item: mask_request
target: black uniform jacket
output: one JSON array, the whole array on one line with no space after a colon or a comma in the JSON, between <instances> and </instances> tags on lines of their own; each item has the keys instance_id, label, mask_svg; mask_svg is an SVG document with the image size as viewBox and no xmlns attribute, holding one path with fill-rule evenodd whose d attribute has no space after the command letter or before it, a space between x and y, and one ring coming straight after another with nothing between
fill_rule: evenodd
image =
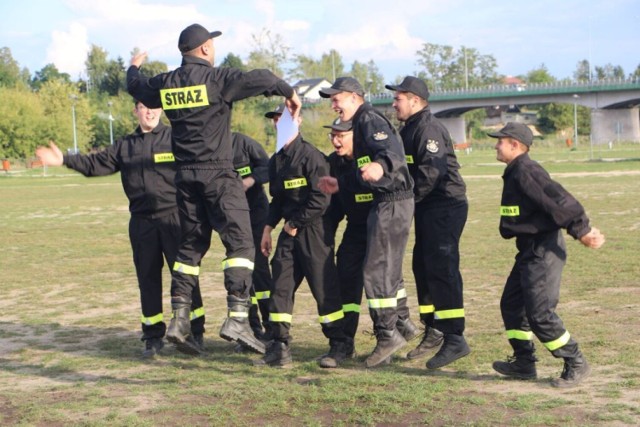
<instances>
[{"instance_id":1,"label":"black uniform jacket","mask_svg":"<svg viewBox=\"0 0 640 427\"><path fill-rule=\"evenodd\" d=\"M408 167L414 182L415 204L434 205L453 200L466 200L466 186L459 172L460 166L454 151L452 140L448 131L432 114L428 106L411 116L399 131L403 141Z\"/></svg>"},{"instance_id":2,"label":"black uniform jacket","mask_svg":"<svg viewBox=\"0 0 640 427\"><path fill-rule=\"evenodd\" d=\"M161 217L177 209L174 181L176 167L171 150L171 128L161 123L150 132L142 133L139 126L133 133L115 141L113 145L100 152L92 154L85 154L64 155L64 164L69 168L77 171L86 176L100 176L109 175L120 171L122 184L126 195L129 200L129 209L132 215L150 218Z\"/></svg>"},{"instance_id":3,"label":"black uniform jacket","mask_svg":"<svg viewBox=\"0 0 640 427\"><path fill-rule=\"evenodd\" d=\"M330 201L330 196L321 192L318 187L319 177L330 175L325 155L312 145L304 141L299 134L296 139L272 156L269 162L269 177L270 181L269 190L272 197L269 209L268 225L275 227L282 218L289 222L290 226L296 228L302 228L323 216L328 208Z\"/></svg>"},{"instance_id":4,"label":"black uniform jacket","mask_svg":"<svg viewBox=\"0 0 640 427\"><path fill-rule=\"evenodd\" d=\"M359 187L372 189L375 199L380 198L387 200L413 198L413 182L406 163L404 150L401 138L391 123L368 103L361 105L352 118L353 126L355 174L341 176L339 185L352 192L357 192ZM381 163L385 174L379 181L370 183L363 180L359 168L365 164L374 161Z\"/></svg>"},{"instance_id":5,"label":"black uniform jacket","mask_svg":"<svg viewBox=\"0 0 640 427\"><path fill-rule=\"evenodd\" d=\"M163 108L172 125L173 131L173 151L177 163L206 163L198 167L230 168L233 157L230 130L230 114L233 102L261 94L266 96L279 95L289 98L293 95L293 88L267 70L256 70L244 72L234 68L222 67L213 67L205 60L191 56L184 56L180 67L173 71L148 78L142 75L137 67L131 65L127 72L127 89L132 96L150 108Z\"/></svg>"},{"instance_id":6,"label":"black uniform jacket","mask_svg":"<svg viewBox=\"0 0 640 427\"><path fill-rule=\"evenodd\" d=\"M233 167L237 171L241 178L252 177L255 181L254 185L247 190L245 194L249 203L250 209L252 209L252 202L256 202L259 200L266 200L266 195L264 192L263 184L267 183L269 178L268 166L269 162L269 157L265 150L258 142L244 134L232 132L233 150L234 154L233 161Z\"/></svg>"},{"instance_id":7,"label":"black uniform jacket","mask_svg":"<svg viewBox=\"0 0 640 427\"><path fill-rule=\"evenodd\" d=\"M353 192L341 187L338 193L333 195L331 201L330 215L333 226L337 228L338 223L346 216L349 226L360 226L366 228L367 218L373 202L373 194L370 189L360 187L360 191ZM338 178L344 175L349 175L353 174L353 162L343 157L339 156L334 152L328 156L331 176Z\"/></svg>"},{"instance_id":8,"label":"black uniform jacket","mask_svg":"<svg viewBox=\"0 0 640 427\"><path fill-rule=\"evenodd\" d=\"M504 185L501 202L501 209L500 232L503 238L524 237L565 228L573 238L578 239L590 231L589 221L581 204L559 184L551 179L548 173L536 162L530 159L529 155L525 153L520 155L508 164L503 175Z\"/></svg>"}]
</instances>

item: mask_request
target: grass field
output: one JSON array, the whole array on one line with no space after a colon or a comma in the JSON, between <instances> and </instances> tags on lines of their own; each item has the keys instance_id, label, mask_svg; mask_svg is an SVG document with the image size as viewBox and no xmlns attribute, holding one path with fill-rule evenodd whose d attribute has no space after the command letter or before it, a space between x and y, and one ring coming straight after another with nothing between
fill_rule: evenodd
<instances>
[{"instance_id":1,"label":"grass field","mask_svg":"<svg viewBox=\"0 0 640 427\"><path fill-rule=\"evenodd\" d=\"M640 151L635 145L607 156L611 161L589 162L590 152L542 148L531 156L542 161L555 177L582 202L593 222L608 238L600 251L588 250L568 237L569 260L564 273L559 312L593 367L592 377L576 390L551 389L549 380L559 375L563 365L538 344L539 379L530 383L503 379L491 370L491 363L510 354L499 311L499 296L515 255L514 242L500 239L497 228L503 165L497 164L493 150L481 149L460 156L470 201L470 212L461 247L470 356L438 371L427 372L424 359L409 361L402 356L418 342L410 343L388 367L365 370L362 362L376 342L359 331L357 341L359 357L334 370L321 370L313 360L328 348L316 321L315 304L305 284L297 293L292 330L294 367L282 370L253 368L251 360L259 356L233 353L233 345L217 336L227 310L219 265L223 252L217 237L202 264L202 285L207 316L206 355L196 358L184 356L169 346L151 362L140 359L139 300L127 232L129 214L118 176L86 179L61 168L40 169L0 175L0 262L2 309L0 315L0 425L45 426L261 425L310 426L342 425L607 426L640 425L640 261L640 202ZM408 253L405 257L405 278L413 319L417 321L415 292ZM360 331L372 330L370 320L364 314ZM170 317L169 298L165 299L165 319Z\"/></svg>"}]
</instances>

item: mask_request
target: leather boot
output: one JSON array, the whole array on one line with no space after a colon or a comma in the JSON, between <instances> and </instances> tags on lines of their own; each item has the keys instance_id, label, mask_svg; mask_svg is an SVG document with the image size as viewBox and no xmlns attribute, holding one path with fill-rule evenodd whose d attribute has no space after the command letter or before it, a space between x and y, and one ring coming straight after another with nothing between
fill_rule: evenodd
<instances>
[{"instance_id":1,"label":"leather boot","mask_svg":"<svg viewBox=\"0 0 640 427\"><path fill-rule=\"evenodd\" d=\"M425 332L421 341L416 348L408 352L407 357L410 360L418 358L425 355L432 349L439 346L443 342L444 334L435 328L426 326Z\"/></svg>"},{"instance_id":2,"label":"leather boot","mask_svg":"<svg viewBox=\"0 0 640 427\"><path fill-rule=\"evenodd\" d=\"M173 344L179 352L190 355L197 355L201 354L201 348L195 341L191 333L190 315L191 309L191 301L187 298L183 296L176 296L171 298L172 310L172 317L166 335L167 340Z\"/></svg>"},{"instance_id":3,"label":"leather boot","mask_svg":"<svg viewBox=\"0 0 640 427\"><path fill-rule=\"evenodd\" d=\"M370 368L383 364L391 355L408 343L396 328L392 330L380 330L376 331L377 344L370 356L365 361L365 367Z\"/></svg>"},{"instance_id":4,"label":"leather boot","mask_svg":"<svg viewBox=\"0 0 640 427\"><path fill-rule=\"evenodd\" d=\"M560 388L570 388L578 385L589 376L591 369L583 355L581 353L579 356L571 358L564 358L564 367L560 378L554 379L551 384L552 386Z\"/></svg>"},{"instance_id":5,"label":"leather boot","mask_svg":"<svg viewBox=\"0 0 640 427\"><path fill-rule=\"evenodd\" d=\"M396 327L401 334L407 342L415 338L419 335L420 331L416 325L412 322L410 318L402 319L398 318L398 320L396 323Z\"/></svg>"},{"instance_id":6,"label":"leather boot","mask_svg":"<svg viewBox=\"0 0 640 427\"><path fill-rule=\"evenodd\" d=\"M266 351L264 343L257 339L254 335L250 327L248 319L249 315L249 310L251 303L249 299L244 299L231 295L227 296L228 310L228 316L224 321L219 333L222 338L228 341L235 341L263 355Z\"/></svg>"},{"instance_id":7,"label":"leather boot","mask_svg":"<svg viewBox=\"0 0 640 427\"><path fill-rule=\"evenodd\" d=\"M262 366L283 367L292 363L292 357L289 346L286 342L278 341L272 341L267 348L266 353L261 359L255 360L253 361L254 366Z\"/></svg>"},{"instance_id":8,"label":"leather boot","mask_svg":"<svg viewBox=\"0 0 640 427\"><path fill-rule=\"evenodd\" d=\"M343 341L339 341L331 340L330 345L330 349L327 354L320 358L319 362L319 366L323 368L337 368L340 363L347 358L347 344Z\"/></svg>"},{"instance_id":9,"label":"leather boot","mask_svg":"<svg viewBox=\"0 0 640 427\"><path fill-rule=\"evenodd\" d=\"M537 377L536 363L537 359L534 355L528 356L509 356L506 361L495 361L492 366L495 371L508 377L525 380L536 379Z\"/></svg>"},{"instance_id":10,"label":"leather boot","mask_svg":"<svg viewBox=\"0 0 640 427\"><path fill-rule=\"evenodd\" d=\"M426 367L430 369L437 369L449 364L469 354L471 351L463 336L454 334L444 334L443 344L437 353L426 363Z\"/></svg>"}]
</instances>

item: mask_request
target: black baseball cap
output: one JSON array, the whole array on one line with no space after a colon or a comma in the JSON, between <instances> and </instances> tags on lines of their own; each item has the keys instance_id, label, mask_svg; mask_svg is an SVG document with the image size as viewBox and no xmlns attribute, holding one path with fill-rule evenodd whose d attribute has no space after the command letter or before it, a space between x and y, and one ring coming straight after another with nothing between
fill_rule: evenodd
<instances>
[{"instance_id":1,"label":"black baseball cap","mask_svg":"<svg viewBox=\"0 0 640 427\"><path fill-rule=\"evenodd\" d=\"M364 91L361 85L355 78L351 77L338 77L330 88L326 88L319 90L320 96L324 98L329 98L333 95L342 92L352 92L364 97Z\"/></svg>"},{"instance_id":2,"label":"black baseball cap","mask_svg":"<svg viewBox=\"0 0 640 427\"><path fill-rule=\"evenodd\" d=\"M346 121L342 121L340 118L336 118L331 125L326 125L322 127L326 128L330 128L330 129L342 132L346 132L352 130L352 121L350 120Z\"/></svg>"},{"instance_id":3,"label":"black baseball cap","mask_svg":"<svg viewBox=\"0 0 640 427\"><path fill-rule=\"evenodd\" d=\"M414 94L425 100L429 99L429 93L428 88L425 82L421 79L411 76L406 76L402 82L398 85L385 85L385 89L386 88L393 91L405 92L409 92Z\"/></svg>"},{"instance_id":4,"label":"black baseball cap","mask_svg":"<svg viewBox=\"0 0 640 427\"><path fill-rule=\"evenodd\" d=\"M265 113L265 117L271 119L272 119L276 116L280 116L284 111L285 107L286 107L284 103L281 103L272 111Z\"/></svg>"},{"instance_id":5,"label":"black baseball cap","mask_svg":"<svg viewBox=\"0 0 640 427\"><path fill-rule=\"evenodd\" d=\"M222 33L219 31L210 32L200 24L192 24L184 29L180 34L178 45L178 47L181 53L188 52L200 46L209 39L220 36Z\"/></svg>"},{"instance_id":6,"label":"black baseball cap","mask_svg":"<svg viewBox=\"0 0 640 427\"><path fill-rule=\"evenodd\" d=\"M532 146L533 138L533 134L529 127L521 123L513 122L508 122L504 127L497 132L493 133L489 133L488 136L495 138L507 137L517 140L528 147Z\"/></svg>"}]
</instances>

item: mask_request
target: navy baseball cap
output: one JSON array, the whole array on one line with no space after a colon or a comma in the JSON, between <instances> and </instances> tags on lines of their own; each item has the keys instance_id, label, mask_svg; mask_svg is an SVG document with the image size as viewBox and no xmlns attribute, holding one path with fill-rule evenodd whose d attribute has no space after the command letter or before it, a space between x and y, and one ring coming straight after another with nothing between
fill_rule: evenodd
<instances>
[{"instance_id":1,"label":"navy baseball cap","mask_svg":"<svg viewBox=\"0 0 640 427\"><path fill-rule=\"evenodd\" d=\"M405 92L409 92L414 94L425 100L429 99L429 93L428 88L425 82L421 79L411 76L406 76L402 82L398 85L385 85L385 89L386 88L393 91Z\"/></svg>"},{"instance_id":2,"label":"navy baseball cap","mask_svg":"<svg viewBox=\"0 0 640 427\"><path fill-rule=\"evenodd\" d=\"M508 137L517 140L528 147L532 146L533 138L533 134L530 128L522 123L512 122L508 122L504 127L497 132L489 133L488 136L495 138Z\"/></svg>"},{"instance_id":3,"label":"navy baseball cap","mask_svg":"<svg viewBox=\"0 0 640 427\"><path fill-rule=\"evenodd\" d=\"M265 117L271 119L272 119L276 116L277 116L281 115L284 111L285 107L286 107L284 103L281 103L272 111L265 113Z\"/></svg>"},{"instance_id":4,"label":"navy baseball cap","mask_svg":"<svg viewBox=\"0 0 640 427\"><path fill-rule=\"evenodd\" d=\"M352 130L352 121L350 120L346 121L342 121L340 118L336 118L332 124L323 126L325 128L330 128L330 129L342 132L346 132Z\"/></svg>"},{"instance_id":5,"label":"navy baseball cap","mask_svg":"<svg viewBox=\"0 0 640 427\"><path fill-rule=\"evenodd\" d=\"M222 33L219 31L210 32L200 24L192 24L184 29L180 34L178 45L179 50L183 53L188 52L200 46L209 39L220 36Z\"/></svg>"},{"instance_id":6,"label":"navy baseball cap","mask_svg":"<svg viewBox=\"0 0 640 427\"><path fill-rule=\"evenodd\" d=\"M351 77L338 77L331 87L322 89L319 92L320 96L324 98L329 98L333 95L342 92L352 92L364 97L364 90L360 84L355 78Z\"/></svg>"}]
</instances>

